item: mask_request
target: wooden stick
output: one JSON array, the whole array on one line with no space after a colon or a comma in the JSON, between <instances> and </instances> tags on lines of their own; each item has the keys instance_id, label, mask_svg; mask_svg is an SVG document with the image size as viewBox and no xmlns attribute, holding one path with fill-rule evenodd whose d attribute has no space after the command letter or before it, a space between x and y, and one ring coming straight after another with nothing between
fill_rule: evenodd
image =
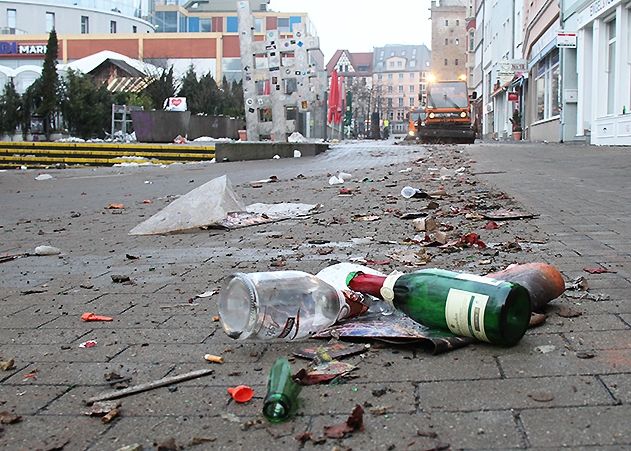
<instances>
[{"instance_id":1,"label":"wooden stick","mask_svg":"<svg viewBox=\"0 0 631 451\"><path fill-rule=\"evenodd\" d=\"M215 371L211 369L205 369L203 370L198 370L183 374L167 377L154 381L133 386L120 390L101 394L91 398L84 402L89 406L96 402L120 398L172 384L209 375Z\"/></svg>"}]
</instances>

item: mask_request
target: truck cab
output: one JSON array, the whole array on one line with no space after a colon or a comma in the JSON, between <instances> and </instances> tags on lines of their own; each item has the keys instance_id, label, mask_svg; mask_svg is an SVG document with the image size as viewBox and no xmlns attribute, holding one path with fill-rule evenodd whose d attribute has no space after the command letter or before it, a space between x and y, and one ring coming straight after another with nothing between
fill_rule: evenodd
<instances>
[{"instance_id":1,"label":"truck cab","mask_svg":"<svg viewBox=\"0 0 631 451\"><path fill-rule=\"evenodd\" d=\"M475 133L472 126L470 101L467 86L464 81L436 81L427 84L427 101L425 109L425 120L418 123L418 136L422 143L473 143L475 139Z\"/></svg>"}]
</instances>

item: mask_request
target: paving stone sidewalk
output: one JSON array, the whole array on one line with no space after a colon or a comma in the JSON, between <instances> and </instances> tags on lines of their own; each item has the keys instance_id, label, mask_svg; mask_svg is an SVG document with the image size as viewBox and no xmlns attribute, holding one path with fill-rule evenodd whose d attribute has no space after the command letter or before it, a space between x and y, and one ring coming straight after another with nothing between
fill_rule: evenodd
<instances>
[{"instance_id":1,"label":"paving stone sidewalk","mask_svg":"<svg viewBox=\"0 0 631 451\"><path fill-rule=\"evenodd\" d=\"M631 448L631 270L629 149L549 145L398 146L381 143L343 144L314 159L191 165L163 168L105 168L0 173L0 255L31 251L36 245L49 244L63 249L62 256L23 258L0 264L0 358L15 358L15 369L0 373L0 409L22 416L22 422L1 425L0 446L6 449L114 450L137 442L149 450L171 437L183 449L591 449ZM569 282L583 275L590 291L569 291L548 308L546 324L530 331L518 345L509 349L477 344L434 357L420 346L404 347L376 344L364 356L347 359L358 367L344 384L305 387L298 415L287 423L274 427L261 420L260 410L269 368L278 356L289 356L305 343L246 343L231 341L211 318L217 314L216 297L193 299L197 294L217 288L231 272L296 269L314 273L332 263L359 258L391 261L377 270L415 270L395 260L396 253L424 249L405 241L415 234L410 222L398 216L425 207L427 200L404 200L399 193L404 185L448 192L434 213L452 237L476 231L490 248L427 249L433 266L483 274L516 262L546 261L558 267ZM157 237L130 237L126 232L180 195L225 172L248 203L294 201L323 204L313 217L229 231L213 231ZM82 414L84 400L110 388L103 375L114 371L131 377L134 384L208 367L215 370L211 376L121 399L121 417L108 424ZM329 439L323 444L297 442L295 435L308 431L321 437L324 426L344 420L357 403L365 407L365 430L339 440ZM495 207L520 207L538 215L535 219L506 221L496 230L484 230L485 221L474 213ZM251 403L239 406L229 401L226 387L250 384L257 394ZM354 190L351 197L339 195L339 186L328 185L329 175L349 171L354 178L342 186ZM79 316L88 310L115 318L111 323L83 323ZM249 182L276 174L281 181L254 189ZM224 355L224 365L212 365L202 361L205 353ZM378 222L353 221L353 215L379 215ZM112 283L114 274L130 275L132 284ZM440 180L440 168L465 171ZM52 173L54 180L34 181L39 172ZM611 271L592 275L583 270L596 266ZM92 349L78 346L89 339L98 342ZM105 209L111 203L124 203L124 210ZM298 359L291 361L296 369L307 363ZM314 240L330 241L324 245L308 244Z\"/></svg>"}]
</instances>

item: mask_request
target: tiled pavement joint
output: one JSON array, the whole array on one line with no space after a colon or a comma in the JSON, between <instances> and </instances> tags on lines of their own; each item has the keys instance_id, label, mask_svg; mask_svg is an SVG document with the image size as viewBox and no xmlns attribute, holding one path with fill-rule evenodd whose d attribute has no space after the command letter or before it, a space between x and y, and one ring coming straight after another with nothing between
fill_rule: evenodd
<instances>
[{"instance_id":1,"label":"tiled pavement joint","mask_svg":"<svg viewBox=\"0 0 631 451\"><path fill-rule=\"evenodd\" d=\"M620 405L622 404L622 400L617 397L602 379L601 375L596 375L595 377L596 379L603 388L609 395L613 401L614 405Z\"/></svg>"},{"instance_id":2,"label":"tiled pavement joint","mask_svg":"<svg viewBox=\"0 0 631 451\"><path fill-rule=\"evenodd\" d=\"M512 411L514 422L519 434L521 442L523 448L528 448L531 446L529 441L528 434L521 418L521 411Z\"/></svg>"}]
</instances>

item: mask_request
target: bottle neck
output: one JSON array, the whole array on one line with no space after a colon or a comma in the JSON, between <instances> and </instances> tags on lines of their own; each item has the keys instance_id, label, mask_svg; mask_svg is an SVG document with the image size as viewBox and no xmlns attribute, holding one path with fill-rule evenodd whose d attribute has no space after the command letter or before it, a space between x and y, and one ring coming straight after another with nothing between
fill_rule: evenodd
<instances>
[{"instance_id":1,"label":"bottle neck","mask_svg":"<svg viewBox=\"0 0 631 451\"><path fill-rule=\"evenodd\" d=\"M386 277L382 276L367 274L360 272L356 272L347 282L348 287L354 291L366 294L382 299L381 289L386 281Z\"/></svg>"}]
</instances>

